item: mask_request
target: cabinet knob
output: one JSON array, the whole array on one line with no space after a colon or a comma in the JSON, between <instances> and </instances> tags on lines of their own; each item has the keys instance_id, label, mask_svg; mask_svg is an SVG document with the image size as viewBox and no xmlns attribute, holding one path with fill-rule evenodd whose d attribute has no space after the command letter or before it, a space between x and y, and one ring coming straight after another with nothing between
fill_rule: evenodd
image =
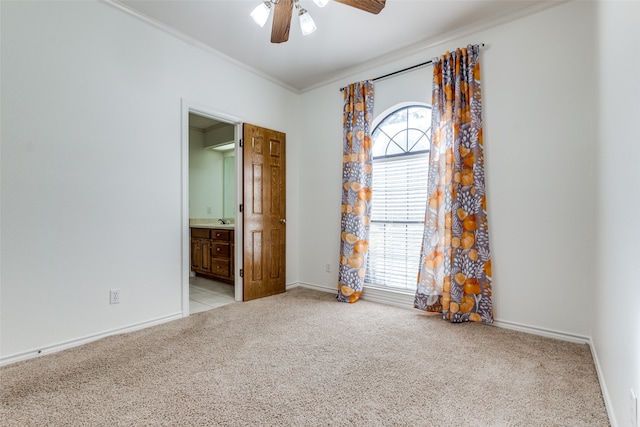
<instances>
[{"instance_id":1,"label":"cabinet knob","mask_svg":"<svg viewBox=\"0 0 640 427\"><path fill-rule=\"evenodd\" d=\"M284 219L280 219L280 223L284 225L286 224L286 219L282 218Z\"/></svg>"}]
</instances>

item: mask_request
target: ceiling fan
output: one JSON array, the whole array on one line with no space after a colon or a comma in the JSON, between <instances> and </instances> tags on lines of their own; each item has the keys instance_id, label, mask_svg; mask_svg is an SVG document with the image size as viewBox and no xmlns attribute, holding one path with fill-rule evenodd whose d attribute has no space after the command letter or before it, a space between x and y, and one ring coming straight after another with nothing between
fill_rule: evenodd
<instances>
[{"instance_id":1,"label":"ceiling fan","mask_svg":"<svg viewBox=\"0 0 640 427\"><path fill-rule=\"evenodd\" d=\"M316 30L315 24L306 9L302 8L299 4L299 0L268 0L258 5L250 15L258 25L263 26L268 19L270 11L273 5L274 11L271 38L271 43L281 43L288 41L291 21L294 5L298 13L303 35L307 35ZM335 1L376 15L385 7L386 0L335 0ZM327 4L329 0L313 0L319 7L323 7Z\"/></svg>"}]
</instances>

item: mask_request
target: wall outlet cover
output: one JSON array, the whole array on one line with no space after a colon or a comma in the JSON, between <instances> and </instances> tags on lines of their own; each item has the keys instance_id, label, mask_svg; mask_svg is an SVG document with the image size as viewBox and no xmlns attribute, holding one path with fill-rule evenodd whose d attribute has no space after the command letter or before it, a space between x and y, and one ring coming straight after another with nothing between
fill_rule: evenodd
<instances>
[{"instance_id":1,"label":"wall outlet cover","mask_svg":"<svg viewBox=\"0 0 640 427\"><path fill-rule=\"evenodd\" d=\"M120 300L120 290L118 289L111 289L110 292L110 304L119 304Z\"/></svg>"}]
</instances>

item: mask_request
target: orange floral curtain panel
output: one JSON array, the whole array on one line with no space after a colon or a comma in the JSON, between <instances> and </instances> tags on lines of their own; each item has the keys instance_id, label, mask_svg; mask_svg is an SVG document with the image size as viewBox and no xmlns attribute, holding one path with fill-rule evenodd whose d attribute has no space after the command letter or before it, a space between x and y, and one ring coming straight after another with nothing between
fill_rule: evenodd
<instances>
[{"instance_id":1,"label":"orange floral curtain panel","mask_svg":"<svg viewBox=\"0 0 640 427\"><path fill-rule=\"evenodd\" d=\"M366 269L366 263L369 245L370 216L372 195L371 188L372 177L371 150L371 134L374 92L371 80L348 85L344 90L343 125L343 164L342 187L341 242L338 291L338 301L354 303L362 294Z\"/></svg>"},{"instance_id":2,"label":"orange floral curtain panel","mask_svg":"<svg viewBox=\"0 0 640 427\"><path fill-rule=\"evenodd\" d=\"M470 45L453 53L447 53L434 62L432 102L432 123L433 135L431 144L428 179L428 195L418 283L415 299L415 307L423 310L442 313L443 318L453 322L473 321L487 323L493 323L491 263L485 189L485 175L482 130L482 105L479 54L479 45Z\"/></svg>"}]
</instances>

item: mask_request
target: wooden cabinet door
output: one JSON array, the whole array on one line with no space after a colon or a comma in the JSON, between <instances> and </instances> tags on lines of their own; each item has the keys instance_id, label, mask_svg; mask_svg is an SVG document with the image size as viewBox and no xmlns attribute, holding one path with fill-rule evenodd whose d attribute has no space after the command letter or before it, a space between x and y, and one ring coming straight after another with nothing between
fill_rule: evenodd
<instances>
[{"instance_id":1,"label":"wooden cabinet door","mask_svg":"<svg viewBox=\"0 0 640 427\"><path fill-rule=\"evenodd\" d=\"M202 267L202 249L199 243L199 239L195 238L191 238L191 269L196 272L200 271Z\"/></svg>"},{"instance_id":2,"label":"wooden cabinet door","mask_svg":"<svg viewBox=\"0 0 640 427\"><path fill-rule=\"evenodd\" d=\"M243 184L244 226L243 245L244 249L243 264L244 275L243 286L243 299L247 301L284 292L286 287L285 278L286 222L285 175L285 134L245 123L243 129L244 152L243 161Z\"/></svg>"},{"instance_id":3,"label":"wooden cabinet door","mask_svg":"<svg viewBox=\"0 0 640 427\"><path fill-rule=\"evenodd\" d=\"M200 239L200 244L202 256L201 271L204 272L212 272L212 260L211 262L212 255L211 246L212 248L211 239Z\"/></svg>"},{"instance_id":4,"label":"wooden cabinet door","mask_svg":"<svg viewBox=\"0 0 640 427\"><path fill-rule=\"evenodd\" d=\"M191 238L191 258L192 270L196 272L205 273L211 272L211 242L209 239L199 238Z\"/></svg>"}]
</instances>

